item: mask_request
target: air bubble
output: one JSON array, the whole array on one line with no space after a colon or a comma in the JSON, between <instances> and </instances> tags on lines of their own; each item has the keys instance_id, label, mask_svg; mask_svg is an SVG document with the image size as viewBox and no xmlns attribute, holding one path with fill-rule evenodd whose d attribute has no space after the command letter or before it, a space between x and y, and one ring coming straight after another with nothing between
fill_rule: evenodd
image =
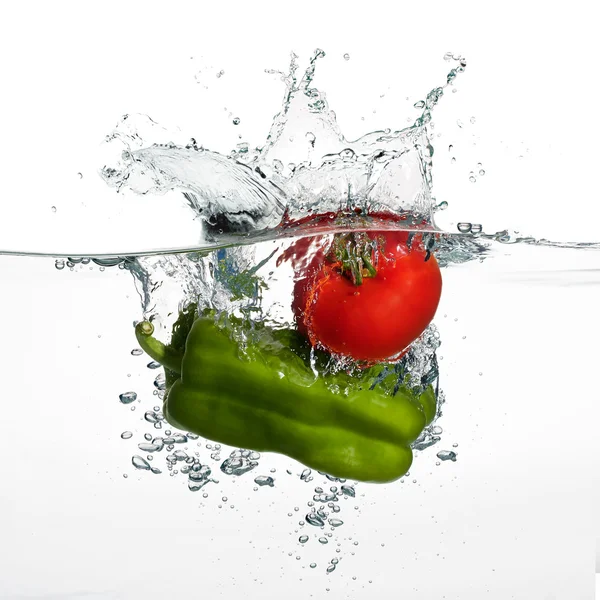
<instances>
[{"instance_id":1,"label":"air bubble","mask_svg":"<svg viewBox=\"0 0 600 600\"><path fill-rule=\"evenodd\" d=\"M455 452L445 450L443 451L438 452L436 456L442 461L447 461L449 460L456 463L457 455Z\"/></svg>"},{"instance_id":2,"label":"air bubble","mask_svg":"<svg viewBox=\"0 0 600 600\"><path fill-rule=\"evenodd\" d=\"M61 270L65 268L65 261L61 259L57 259L55 262L55 267L57 270Z\"/></svg>"},{"instance_id":3,"label":"air bubble","mask_svg":"<svg viewBox=\"0 0 600 600\"><path fill-rule=\"evenodd\" d=\"M254 479L255 483L260 486L265 486L274 487L274 480L272 477L266 476L259 476Z\"/></svg>"},{"instance_id":4,"label":"air bubble","mask_svg":"<svg viewBox=\"0 0 600 600\"><path fill-rule=\"evenodd\" d=\"M137 393L132 391L124 393L123 393L119 395L119 399L121 403L126 405L131 403L137 400Z\"/></svg>"},{"instance_id":5,"label":"air bubble","mask_svg":"<svg viewBox=\"0 0 600 600\"><path fill-rule=\"evenodd\" d=\"M320 516L315 513L308 513L305 518L308 523L313 526L320 527L324 526L324 521Z\"/></svg>"}]
</instances>

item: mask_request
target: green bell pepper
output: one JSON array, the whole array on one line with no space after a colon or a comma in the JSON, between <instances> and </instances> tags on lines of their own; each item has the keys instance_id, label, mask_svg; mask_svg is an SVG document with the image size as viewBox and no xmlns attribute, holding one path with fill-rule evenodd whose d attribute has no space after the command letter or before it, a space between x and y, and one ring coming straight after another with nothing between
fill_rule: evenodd
<instances>
[{"instance_id":1,"label":"green bell pepper","mask_svg":"<svg viewBox=\"0 0 600 600\"><path fill-rule=\"evenodd\" d=\"M231 328L232 318L216 319L214 315L197 316L193 304L189 310L182 312L174 327L171 342L165 345L152 336L155 327L146 320L136 326L136 336L141 347L165 368L167 387L163 410L166 420L175 427L198 434L210 440L239 448L284 454L310 467L336 477L361 481L388 482L405 475L411 465L413 457L410 445L433 419L436 412L436 396L431 386L421 393L397 385L397 378L385 376L384 367L380 365L353 376L343 372L317 377L311 367L310 346L292 330L273 330L259 324L240 335L240 329ZM247 338L239 343L235 339L236 330L239 338Z\"/></svg>"}]
</instances>

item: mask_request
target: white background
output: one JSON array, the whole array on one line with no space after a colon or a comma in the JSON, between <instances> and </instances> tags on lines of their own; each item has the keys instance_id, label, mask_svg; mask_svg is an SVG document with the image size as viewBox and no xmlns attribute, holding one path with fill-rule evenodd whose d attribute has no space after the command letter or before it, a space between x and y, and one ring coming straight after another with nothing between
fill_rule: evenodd
<instances>
[{"instance_id":1,"label":"white background","mask_svg":"<svg viewBox=\"0 0 600 600\"><path fill-rule=\"evenodd\" d=\"M260 475L275 467L276 486L252 492L252 474L233 482L224 476L206 500L186 490L182 480L134 472L129 460L147 427L139 418L155 403L145 358L131 357L133 320L140 317L139 302L128 275L120 271L57 272L49 259L1 258L4 404L0 456L0 598L153 598L182 594L222 598L309 597L354 598L508 598L584 600L593 598L598 489L596 387L600 254L504 248L496 259L447 271L443 299L437 319L443 341L443 386L448 397L441 444L420 455L408 481L388 486L357 486L363 496L344 504L339 532L343 561L331 576L323 572L335 549L312 540L301 549L295 529L313 489L297 479L301 466L271 456L262 460ZM451 204L439 223L451 230L458 221L482 222L487 232L506 228L561 241L598 241L596 70L597 46L593 3L329 3L325 4L243 3L51 3L39 2L5 8L0 26L2 60L0 249L56 253L117 252L195 243L199 234L184 209L156 200L118 197L98 179L99 144L123 113L142 112L215 150L231 150L240 135L252 145L260 145L281 102L282 84L262 71L266 68L286 69L292 49L305 58L318 46L327 51L314 84L325 91L348 139L375 128L405 126L412 104L445 80L447 50L465 55L469 66L436 112L435 194ZM435 452L458 442L458 462L435 466ZM135 388L143 402L132 412L118 403L118 393ZM487 174L471 185L467 175L481 161ZM127 428L136 434L128 443L118 437ZM457 163L451 164L447 145L454 144ZM229 112L242 121L234 128Z\"/></svg>"}]
</instances>

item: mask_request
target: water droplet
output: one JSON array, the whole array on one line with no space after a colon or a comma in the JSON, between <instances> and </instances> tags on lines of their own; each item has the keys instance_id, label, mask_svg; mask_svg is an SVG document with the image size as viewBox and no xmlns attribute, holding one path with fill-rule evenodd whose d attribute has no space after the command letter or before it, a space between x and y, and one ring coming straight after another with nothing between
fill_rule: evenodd
<instances>
[{"instance_id":1,"label":"water droplet","mask_svg":"<svg viewBox=\"0 0 600 600\"><path fill-rule=\"evenodd\" d=\"M310 563L309 567L313 569L317 567L316 563L312 562L314 563Z\"/></svg>"},{"instance_id":2,"label":"water droplet","mask_svg":"<svg viewBox=\"0 0 600 600\"><path fill-rule=\"evenodd\" d=\"M220 70L216 75L217 78L221 78L225 73L225 71L224 70Z\"/></svg>"},{"instance_id":3,"label":"water droplet","mask_svg":"<svg viewBox=\"0 0 600 600\"><path fill-rule=\"evenodd\" d=\"M473 124L476 122L476 118L475 117L471 117L470 119L470 123Z\"/></svg>"},{"instance_id":4,"label":"water droplet","mask_svg":"<svg viewBox=\"0 0 600 600\"><path fill-rule=\"evenodd\" d=\"M65 261L61 259L57 259L55 262L55 267L57 270L61 270L64 269L65 265Z\"/></svg>"},{"instance_id":5,"label":"water droplet","mask_svg":"<svg viewBox=\"0 0 600 600\"><path fill-rule=\"evenodd\" d=\"M437 205L437 209L440 210L444 210L448 208L448 202L446 201L442 201L441 203Z\"/></svg>"},{"instance_id":6,"label":"water droplet","mask_svg":"<svg viewBox=\"0 0 600 600\"><path fill-rule=\"evenodd\" d=\"M240 120L238 117L235 117L232 121L234 125L236 125L240 124L241 121Z\"/></svg>"},{"instance_id":7,"label":"water droplet","mask_svg":"<svg viewBox=\"0 0 600 600\"><path fill-rule=\"evenodd\" d=\"M131 355L134 356L139 356L143 354L143 352L141 349L137 348L131 350Z\"/></svg>"},{"instance_id":8,"label":"water droplet","mask_svg":"<svg viewBox=\"0 0 600 600\"><path fill-rule=\"evenodd\" d=\"M342 521L339 519L329 519L329 523L332 527L336 527L336 528L342 525L343 525L343 521Z\"/></svg>"},{"instance_id":9,"label":"water droplet","mask_svg":"<svg viewBox=\"0 0 600 600\"><path fill-rule=\"evenodd\" d=\"M265 486L274 487L274 480L272 477L266 476L259 476L254 479L255 483L260 486Z\"/></svg>"},{"instance_id":10,"label":"water droplet","mask_svg":"<svg viewBox=\"0 0 600 600\"><path fill-rule=\"evenodd\" d=\"M457 120L457 126L460 128L464 127L463 126L463 122L461 120Z\"/></svg>"},{"instance_id":11,"label":"water droplet","mask_svg":"<svg viewBox=\"0 0 600 600\"><path fill-rule=\"evenodd\" d=\"M151 362L147 364L147 368L152 369L156 369L162 366L161 365L159 362L155 361L151 361Z\"/></svg>"},{"instance_id":12,"label":"water droplet","mask_svg":"<svg viewBox=\"0 0 600 600\"><path fill-rule=\"evenodd\" d=\"M457 226L459 232L464 233L468 233L471 231L472 225L471 223L465 222L459 222Z\"/></svg>"},{"instance_id":13,"label":"water droplet","mask_svg":"<svg viewBox=\"0 0 600 600\"><path fill-rule=\"evenodd\" d=\"M327 567L326 571L327 573L331 573L332 572L336 569L336 565L335 564L331 564Z\"/></svg>"},{"instance_id":14,"label":"water droplet","mask_svg":"<svg viewBox=\"0 0 600 600\"><path fill-rule=\"evenodd\" d=\"M476 178L473 173L469 176L469 180L471 183L475 183L476 182Z\"/></svg>"},{"instance_id":15,"label":"water droplet","mask_svg":"<svg viewBox=\"0 0 600 600\"><path fill-rule=\"evenodd\" d=\"M83 177L83 174L80 172L77 173L77 174L80 179L84 178Z\"/></svg>"},{"instance_id":16,"label":"water droplet","mask_svg":"<svg viewBox=\"0 0 600 600\"><path fill-rule=\"evenodd\" d=\"M480 224L473 224L472 223L471 232L475 234L477 233L481 233L482 229L482 225Z\"/></svg>"},{"instance_id":17,"label":"water droplet","mask_svg":"<svg viewBox=\"0 0 600 600\"><path fill-rule=\"evenodd\" d=\"M125 440L128 439L130 439L133 435L134 434L130 431L125 431L121 434L121 438Z\"/></svg>"},{"instance_id":18,"label":"water droplet","mask_svg":"<svg viewBox=\"0 0 600 600\"><path fill-rule=\"evenodd\" d=\"M350 59L350 55L347 53L346 52L343 56L344 60L348 61Z\"/></svg>"},{"instance_id":19,"label":"water droplet","mask_svg":"<svg viewBox=\"0 0 600 600\"><path fill-rule=\"evenodd\" d=\"M324 545L328 543L328 539L325 537L320 537L318 541L320 543Z\"/></svg>"},{"instance_id":20,"label":"water droplet","mask_svg":"<svg viewBox=\"0 0 600 600\"><path fill-rule=\"evenodd\" d=\"M479 175L483 176L484 174L485 176L485 171L484 169L480 169L479 171Z\"/></svg>"},{"instance_id":21,"label":"water droplet","mask_svg":"<svg viewBox=\"0 0 600 600\"><path fill-rule=\"evenodd\" d=\"M132 391L124 393L123 393L119 395L119 399L121 403L126 405L131 403L137 400L137 393Z\"/></svg>"},{"instance_id":22,"label":"water droplet","mask_svg":"<svg viewBox=\"0 0 600 600\"><path fill-rule=\"evenodd\" d=\"M311 469L307 468L303 470L300 476L300 479L303 481L307 481L307 480L310 476L312 472Z\"/></svg>"},{"instance_id":23,"label":"water droplet","mask_svg":"<svg viewBox=\"0 0 600 600\"><path fill-rule=\"evenodd\" d=\"M443 451L438 452L436 456L442 461L447 461L449 460L453 462L456 462L457 454L454 452L445 450Z\"/></svg>"},{"instance_id":24,"label":"water droplet","mask_svg":"<svg viewBox=\"0 0 600 600\"><path fill-rule=\"evenodd\" d=\"M55 213L57 212L57 210L56 206L52 206L51 209L52 212Z\"/></svg>"},{"instance_id":25,"label":"water droplet","mask_svg":"<svg viewBox=\"0 0 600 600\"><path fill-rule=\"evenodd\" d=\"M307 542L309 538L307 535L303 535L299 537L299 542L303 544Z\"/></svg>"},{"instance_id":26,"label":"water droplet","mask_svg":"<svg viewBox=\"0 0 600 600\"><path fill-rule=\"evenodd\" d=\"M425 102L421 100L413 104L414 108L420 109L425 107Z\"/></svg>"}]
</instances>

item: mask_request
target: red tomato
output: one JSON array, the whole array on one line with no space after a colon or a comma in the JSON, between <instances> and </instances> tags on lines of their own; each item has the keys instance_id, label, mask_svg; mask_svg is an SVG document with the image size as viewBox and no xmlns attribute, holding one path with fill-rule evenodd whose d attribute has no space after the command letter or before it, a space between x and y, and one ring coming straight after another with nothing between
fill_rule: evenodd
<instances>
[{"instance_id":1,"label":"red tomato","mask_svg":"<svg viewBox=\"0 0 600 600\"><path fill-rule=\"evenodd\" d=\"M327 257L321 245L308 265L305 259L295 285L293 307L299 330L310 338L312 343L333 353L368 362L398 359L427 327L435 315L441 294L442 281L439 266L433 254L426 260L426 252L420 242L420 236L416 235L410 249L407 244L408 232L368 232L368 237L379 241L375 277L364 278L361 285L355 285L348 275L341 272L340 265ZM300 252L304 258L308 249L306 239Z\"/></svg>"}]
</instances>

